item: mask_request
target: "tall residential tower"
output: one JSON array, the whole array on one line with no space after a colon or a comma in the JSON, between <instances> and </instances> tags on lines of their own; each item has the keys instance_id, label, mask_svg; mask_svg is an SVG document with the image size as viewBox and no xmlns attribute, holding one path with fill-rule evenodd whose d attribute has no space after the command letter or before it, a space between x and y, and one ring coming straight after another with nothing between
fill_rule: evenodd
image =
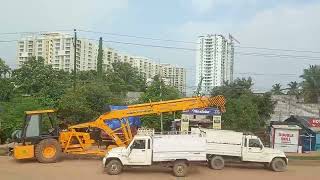
<instances>
[{"instance_id":1,"label":"tall residential tower","mask_svg":"<svg viewBox=\"0 0 320 180\"><path fill-rule=\"evenodd\" d=\"M199 50L197 54L196 65L196 83L197 87L201 80L201 93L208 95L213 87L221 86L225 82L229 82L233 81L233 75L234 53L234 44L231 35L229 40L222 35L218 34L209 34L204 36L199 36L197 43L199 44L198 47Z\"/></svg>"}]
</instances>

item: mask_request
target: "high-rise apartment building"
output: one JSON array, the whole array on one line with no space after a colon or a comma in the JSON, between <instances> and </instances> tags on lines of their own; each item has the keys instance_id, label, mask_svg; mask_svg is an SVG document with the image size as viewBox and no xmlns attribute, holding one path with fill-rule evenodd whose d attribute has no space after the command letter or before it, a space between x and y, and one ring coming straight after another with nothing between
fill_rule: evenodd
<instances>
[{"instance_id":1,"label":"high-rise apartment building","mask_svg":"<svg viewBox=\"0 0 320 180\"><path fill-rule=\"evenodd\" d=\"M223 35L213 34L209 34L204 36L199 36L198 41L197 40L199 51L197 52L196 67L196 86L201 82L201 92L205 94L209 94L213 87L221 86L224 82L229 81L229 82L233 81L233 75L234 53L234 45L232 39L228 40Z\"/></svg>"},{"instance_id":2,"label":"high-rise apartment building","mask_svg":"<svg viewBox=\"0 0 320 180\"><path fill-rule=\"evenodd\" d=\"M28 36L23 38L18 41L17 54L17 59L19 66L30 57L34 56L38 57L42 56L45 60L45 63L51 65L54 69L59 70L72 71L74 67L74 48L73 44L74 40L71 35L62 33L44 33L46 34ZM173 65L156 63L155 61L145 57L135 56L129 55L124 53L120 53L116 50L109 47L105 47L103 55L103 69L107 72L112 69L112 63L117 62L127 62L137 69L140 74L148 81L152 80L155 75L160 75L166 84L176 87L182 94L186 95L186 72L184 68L178 67ZM76 64L77 70L83 71L90 70L97 70L97 60L98 48L97 44L82 38L77 39L77 45Z\"/></svg>"},{"instance_id":3,"label":"high-rise apartment building","mask_svg":"<svg viewBox=\"0 0 320 180\"><path fill-rule=\"evenodd\" d=\"M180 67L169 64L160 64L161 73L160 75L161 77L166 83L171 85L175 87L181 92L183 92L184 96L186 93L186 73L185 69Z\"/></svg>"},{"instance_id":4,"label":"high-rise apartment building","mask_svg":"<svg viewBox=\"0 0 320 180\"><path fill-rule=\"evenodd\" d=\"M45 63L51 65L55 69L61 69L67 71L71 71L74 67L74 51L73 38L71 35L59 33L45 33L47 34L36 35L25 37L18 41L17 58L20 65L30 57L33 56L39 57L40 56L45 59ZM77 53L76 57L77 61L77 70L92 70L96 69L97 51L97 45L85 39L77 40Z\"/></svg>"}]
</instances>

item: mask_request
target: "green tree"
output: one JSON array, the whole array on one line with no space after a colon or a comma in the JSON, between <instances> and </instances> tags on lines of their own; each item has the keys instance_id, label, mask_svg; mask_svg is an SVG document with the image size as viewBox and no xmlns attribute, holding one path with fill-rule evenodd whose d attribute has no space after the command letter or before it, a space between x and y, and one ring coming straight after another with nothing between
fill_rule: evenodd
<instances>
[{"instance_id":1,"label":"green tree","mask_svg":"<svg viewBox=\"0 0 320 180\"><path fill-rule=\"evenodd\" d=\"M14 86L10 79L4 78L0 78L0 102L3 101L8 101L13 97L14 93Z\"/></svg>"},{"instance_id":2,"label":"green tree","mask_svg":"<svg viewBox=\"0 0 320 180\"><path fill-rule=\"evenodd\" d=\"M97 71L93 70L88 70L90 71L78 71L77 74L77 79L79 84L82 85L88 83L97 81ZM105 80L107 78L104 78L104 82Z\"/></svg>"},{"instance_id":3,"label":"green tree","mask_svg":"<svg viewBox=\"0 0 320 180\"><path fill-rule=\"evenodd\" d=\"M1 123L0 134L2 142L8 138L10 138L11 134L14 130L21 129L24 118L24 111L37 110L48 108L40 104L37 98L31 97L16 96L9 102L0 102L0 108L2 111L0 114L0 119Z\"/></svg>"},{"instance_id":4,"label":"green tree","mask_svg":"<svg viewBox=\"0 0 320 180\"><path fill-rule=\"evenodd\" d=\"M162 80L160 80L159 76L155 76L153 81L150 86L148 86L145 92L141 96L139 101L142 103L150 102L155 102L163 100L172 100L180 98L181 96L180 92L175 88L171 86L167 86ZM143 126L151 128L153 128L157 131L161 131L160 124L160 116L158 115L149 115L147 116L143 116L141 119ZM174 113L164 113L163 116L163 124L164 130L168 130L170 129L171 121L174 120ZM176 117L180 117L180 113L176 113Z\"/></svg>"},{"instance_id":5,"label":"green tree","mask_svg":"<svg viewBox=\"0 0 320 180\"><path fill-rule=\"evenodd\" d=\"M12 96L13 96L14 90L14 86L12 82L11 83L11 78L8 77L9 72L10 74L10 69L8 65L6 65L4 61L0 58L0 101L9 101Z\"/></svg>"},{"instance_id":6,"label":"green tree","mask_svg":"<svg viewBox=\"0 0 320 180\"><path fill-rule=\"evenodd\" d=\"M271 93L275 95L282 95L283 93L281 88L281 84L277 83L278 84L275 84L272 86Z\"/></svg>"},{"instance_id":7,"label":"green tree","mask_svg":"<svg viewBox=\"0 0 320 180\"><path fill-rule=\"evenodd\" d=\"M11 70L8 65L6 65L5 61L0 58L0 79L2 77L6 77L10 72Z\"/></svg>"},{"instance_id":8,"label":"green tree","mask_svg":"<svg viewBox=\"0 0 320 180\"><path fill-rule=\"evenodd\" d=\"M100 37L99 42L98 56L97 59L97 73L98 79L102 79L103 74L104 76L103 69L102 65L103 63L103 48L102 41L102 37Z\"/></svg>"},{"instance_id":9,"label":"green tree","mask_svg":"<svg viewBox=\"0 0 320 180\"><path fill-rule=\"evenodd\" d=\"M253 85L253 82L251 77L247 78L249 79L243 78L239 78L235 79L232 83L226 82L223 86L217 87L212 89L211 94L213 96L220 95L222 94L230 98L236 98L243 94L248 94L252 93L251 89Z\"/></svg>"},{"instance_id":10,"label":"green tree","mask_svg":"<svg viewBox=\"0 0 320 180\"><path fill-rule=\"evenodd\" d=\"M79 85L75 92L72 88L67 91L62 97L59 101L59 115L65 119L66 119L73 123L85 122L94 119L98 116L105 112L105 107L108 105L118 105L123 103L124 99L120 97L124 96L117 96L117 94L112 93L107 85L103 83L97 82L90 82L83 85Z\"/></svg>"},{"instance_id":11,"label":"green tree","mask_svg":"<svg viewBox=\"0 0 320 180\"><path fill-rule=\"evenodd\" d=\"M114 62L116 63L112 63L112 70L107 73L107 83L108 83L111 90L111 91L116 92L123 91L125 92L130 91L134 91L138 92L145 91L146 85L145 78L139 73L137 69L132 67L129 63L123 62Z\"/></svg>"},{"instance_id":12,"label":"green tree","mask_svg":"<svg viewBox=\"0 0 320 180\"><path fill-rule=\"evenodd\" d=\"M255 131L265 126L266 122L270 119L270 116L273 112L274 104L271 100L271 93L266 93L262 95L255 95L251 90L253 83L251 78L247 79L243 78L241 79L237 79L231 83L227 83L220 87L215 87L212 91L211 96L224 95L227 101L226 106L226 112L222 116L223 128L228 129L242 131Z\"/></svg>"},{"instance_id":13,"label":"green tree","mask_svg":"<svg viewBox=\"0 0 320 180\"><path fill-rule=\"evenodd\" d=\"M300 76L303 78L302 87L303 94L305 102L310 103L318 103L318 99L320 95L320 66L318 65L310 65L308 69L304 69L303 73L304 74Z\"/></svg>"},{"instance_id":14,"label":"green tree","mask_svg":"<svg viewBox=\"0 0 320 180\"><path fill-rule=\"evenodd\" d=\"M55 70L50 66L45 64L45 60L41 57L35 58L37 57L30 57L22 66L22 67L13 71L12 76L14 82L18 89L21 93L26 94L33 96L42 97L42 99L38 99L44 104L50 106L57 106L57 101L64 93L65 89L71 86L71 76L69 73L62 70Z\"/></svg>"},{"instance_id":15,"label":"green tree","mask_svg":"<svg viewBox=\"0 0 320 180\"><path fill-rule=\"evenodd\" d=\"M165 85L165 83L161 80L160 79L158 75L154 77L153 81L150 86L148 86L146 90L142 95L140 98L140 102L147 102L154 101L152 102L163 100L168 100L177 99L181 97L181 95L179 91L175 88L171 86Z\"/></svg>"},{"instance_id":16,"label":"green tree","mask_svg":"<svg viewBox=\"0 0 320 180\"><path fill-rule=\"evenodd\" d=\"M295 81L293 81L289 83L288 86L289 86L287 94L289 95L293 95L298 96L299 94L299 84Z\"/></svg>"},{"instance_id":17,"label":"green tree","mask_svg":"<svg viewBox=\"0 0 320 180\"><path fill-rule=\"evenodd\" d=\"M234 99L228 99L227 104L227 109L226 113L224 113L222 117L223 121L223 127L224 129L228 129L240 131L254 131L261 127L258 120L259 120L259 116L257 104L251 102L253 101L251 96L246 94L242 95L239 96L241 97Z\"/></svg>"}]
</instances>

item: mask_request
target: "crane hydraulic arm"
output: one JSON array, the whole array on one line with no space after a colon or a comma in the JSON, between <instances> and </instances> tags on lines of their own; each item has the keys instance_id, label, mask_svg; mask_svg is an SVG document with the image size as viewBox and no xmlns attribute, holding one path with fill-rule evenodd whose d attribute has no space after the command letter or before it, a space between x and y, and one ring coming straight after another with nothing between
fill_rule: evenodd
<instances>
[{"instance_id":1,"label":"crane hydraulic arm","mask_svg":"<svg viewBox=\"0 0 320 180\"><path fill-rule=\"evenodd\" d=\"M65 132L63 136L65 138L60 138L60 141L64 141L63 146L64 152L70 152L68 151L76 152L70 149L68 149L70 145L71 136L77 136L76 138L78 139L82 148L86 147L86 141L81 138L85 138L78 135L83 135L82 131L78 133L78 129L91 128L99 128L111 137L114 141L117 146L125 146L129 144L132 139L132 135L128 121L128 117L135 116L140 116L154 114L187 110L197 108L213 107L217 107L223 112L225 112L225 99L223 96L207 97L201 97L185 98L174 100L165 101L157 102L153 102L134 105L130 105L127 109L110 111L103 114L94 121L75 125L68 127L69 131ZM119 120L122 126L118 129L112 129L104 122L111 120L115 120L115 119ZM121 130L124 137L120 138L116 132L120 132L118 131Z\"/></svg>"}]
</instances>

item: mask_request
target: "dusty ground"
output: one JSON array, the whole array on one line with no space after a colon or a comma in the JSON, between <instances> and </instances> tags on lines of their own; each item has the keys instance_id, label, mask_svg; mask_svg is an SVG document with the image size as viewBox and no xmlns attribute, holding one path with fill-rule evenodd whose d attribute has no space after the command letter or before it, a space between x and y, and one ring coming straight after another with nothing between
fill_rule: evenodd
<instances>
[{"instance_id":1,"label":"dusty ground","mask_svg":"<svg viewBox=\"0 0 320 180\"><path fill-rule=\"evenodd\" d=\"M27 180L62 180L66 179L71 180L81 179L94 180L110 180L114 179L123 180L127 179L134 180L141 180L145 179L150 180L178 179L171 175L171 170L164 168L143 168L127 169L121 174L117 176L110 176L103 172L101 161L92 159L75 159L63 160L62 162L51 164L41 164L34 161L30 161L18 162L8 157L0 157L0 180L18 180L22 179ZM265 169L261 166L257 165L230 165L224 169L219 171L212 170L204 166L194 166L190 168L188 177L179 179L198 179L203 180L207 179L214 180L226 180L230 179L243 180L259 179L260 180L301 180L301 178L308 179L315 179L319 177L320 167L320 161L292 161L288 168L288 171L280 173L276 173Z\"/></svg>"}]
</instances>

